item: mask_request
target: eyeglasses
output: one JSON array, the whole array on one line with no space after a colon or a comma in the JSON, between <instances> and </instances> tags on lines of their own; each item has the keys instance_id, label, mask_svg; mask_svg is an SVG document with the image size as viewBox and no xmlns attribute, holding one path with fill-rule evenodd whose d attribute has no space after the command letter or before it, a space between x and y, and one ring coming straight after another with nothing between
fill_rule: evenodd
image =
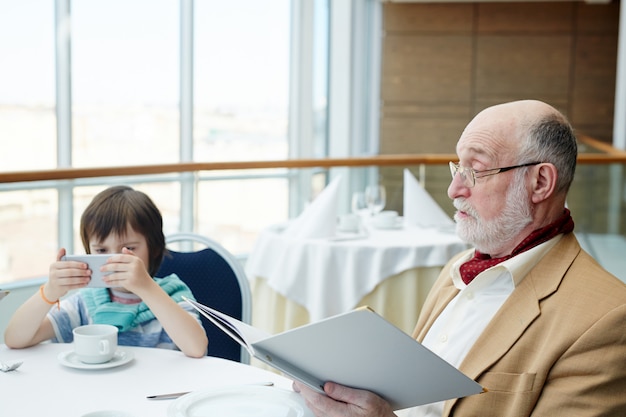
<instances>
[{"instance_id":1,"label":"eyeglasses","mask_svg":"<svg viewBox=\"0 0 626 417\"><path fill-rule=\"evenodd\" d=\"M514 169L524 167L540 164L542 162L534 162L513 166L477 171L470 167L464 167L453 162L449 162L450 171L453 179L457 173L460 175L462 182L464 186L470 188L474 187L477 178L481 178L487 176L494 175Z\"/></svg>"}]
</instances>

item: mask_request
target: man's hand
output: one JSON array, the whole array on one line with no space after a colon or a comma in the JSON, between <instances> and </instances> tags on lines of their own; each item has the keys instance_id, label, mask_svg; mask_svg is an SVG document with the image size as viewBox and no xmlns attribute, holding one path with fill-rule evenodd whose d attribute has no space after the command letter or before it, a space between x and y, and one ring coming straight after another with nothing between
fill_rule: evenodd
<instances>
[{"instance_id":1,"label":"man's hand","mask_svg":"<svg viewBox=\"0 0 626 417\"><path fill-rule=\"evenodd\" d=\"M391 408L390 404L378 396L368 391L349 388L332 382L328 382L324 385L324 389L326 396L318 393L312 390L308 387L298 382L293 382L293 389L302 395L307 405L314 413L318 417L396 417Z\"/></svg>"}]
</instances>

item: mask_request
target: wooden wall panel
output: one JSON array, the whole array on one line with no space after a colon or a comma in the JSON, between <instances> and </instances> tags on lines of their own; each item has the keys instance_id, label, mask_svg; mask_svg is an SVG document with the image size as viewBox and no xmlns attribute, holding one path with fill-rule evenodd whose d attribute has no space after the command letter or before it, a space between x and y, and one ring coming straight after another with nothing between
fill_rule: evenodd
<instances>
[{"instance_id":1,"label":"wooden wall panel","mask_svg":"<svg viewBox=\"0 0 626 417\"><path fill-rule=\"evenodd\" d=\"M581 94L581 99L592 96L601 97L605 99L612 99L615 91L615 70L617 63L617 58L616 54L617 46L617 38L611 36L599 35L592 35L588 36L581 36L577 38L574 56L575 63L573 73L573 94Z\"/></svg>"},{"instance_id":2,"label":"wooden wall panel","mask_svg":"<svg viewBox=\"0 0 626 417\"><path fill-rule=\"evenodd\" d=\"M581 2L502 2L429 4L425 3L387 3L383 4L384 26L381 98L380 148L383 153L430 151L448 148L447 137L457 138L462 129L452 135L451 129L467 122L478 112L488 106L505 101L527 98L541 99L555 106L570 118L576 129L611 143L619 13L619 0L606 5L592 5ZM433 134L433 126L442 126L440 134ZM422 138L416 129L424 129Z\"/></svg>"},{"instance_id":3,"label":"wooden wall panel","mask_svg":"<svg viewBox=\"0 0 626 417\"><path fill-rule=\"evenodd\" d=\"M425 153L454 153L455 147L459 137L467 122L466 118L451 119L445 118L391 118L382 120L381 130L389 140L381 143L380 152L382 154Z\"/></svg>"},{"instance_id":4,"label":"wooden wall panel","mask_svg":"<svg viewBox=\"0 0 626 417\"><path fill-rule=\"evenodd\" d=\"M384 102L381 111L382 118L404 117L419 118L461 118L466 121L469 116L467 102L452 102L436 101L432 102L416 101L402 102L394 100Z\"/></svg>"},{"instance_id":5,"label":"wooden wall panel","mask_svg":"<svg viewBox=\"0 0 626 417\"><path fill-rule=\"evenodd\" d=\"M386 103L382 106L381 133L387 140L380 142L380 154L421 153L449 153L453 152L460 133L471 116L468 112L467 102L425 102L400 103L396 102Z\"/></svg>"},{"instance_id":6,"label":"wooden wall panel","mask_svg":"<svg viewBox=\"0 0 626 417\"><path fill-rule=\"evenodd\" d=\"M477 34L490 34L497 33L558 34L569 33L572 29L573 23L572 19L575 3L571 2L535 3L523 3L498 2L494 3L478 3Z\"/></svg>"},{"instance_id":7,"label":"wooden wall panel","mask_svg":"<svg viewBox=\"0 0 626 417\"><path fill-rule=\"evenodd\" d=\"M575 25L579 34L607 34L618 35L619 29L620 1L614 0L611 3L602 5L600 4L588 4L583 2L577 4L576 13L576 21Z\"/></svg>"},{"instance_id":8,"label":"wooden wall panel","mask_svg":"<svg viewBox=\"0 0 626 417\"><path fill-rule=\"evenodd\" d=\"M477 98L501 98L503 102L513 97L522 98L538 98L548 101L559 100L568 96L569 76L571 64L571 40L569 36L496 36L486 35L479 36L476 42L476 65L475 92Z\"/></svg>"},{"instance_id":9,"label":"wooden wall panel","mask_svg":"<svg viewBox=\"0 0 626 417\"><path fill-rule=\"evenodd\" d=\"M575 56L575 64L573 74L571 96L571 109L570 122L579 129L587 132L604 141L611 142L614 110L615 70L617 63L617 58L615 52L617 48L617 37L609 35L584 35L577 38Z\"/></svg>"},{"instance_id":10,"label":"wooden wall panel","mask_svg":"<svg viewBox=\"0 0 626 417\"><path fill-rule=\"evenodd\" d=\"M434 4L425 3L416 8L414 4L386 3L384 7L383 27L387 33L396 32L402 32L406 33L415 32L429 32L452 33L464 32L469 34L473 26L473 13L474 5L470 4L454 4L450 3Z\"/></svg>"},{"instance_id":11,"label":"wooden wall panel","mask_svg":"<svg viewBox=\"0 0 626 417\"><path fill-rule=\"evenodd\" d=\"M468 103L470 99L471 65L472 51L470 38L458 36L437 37L428 35L424 36L396 36L388 35L385 40L383 59L381 87L381 101L415 101L419 102L430 101L462 101ZM448 51L444 54L439 52Z\"/></svg>"}]
</instances>

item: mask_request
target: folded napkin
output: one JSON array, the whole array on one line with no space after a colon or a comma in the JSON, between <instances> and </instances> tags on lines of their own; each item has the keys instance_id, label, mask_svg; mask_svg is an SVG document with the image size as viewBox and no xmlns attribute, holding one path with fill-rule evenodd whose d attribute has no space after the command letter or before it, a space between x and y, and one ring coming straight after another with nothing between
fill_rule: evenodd
<instances>
[{"instance_id":1,"label":"folded napkin","mask_svg":"<svg viewBox=\"0 0 626 417\"><path fill-rule=\"evenodd\" d=\"M418 225L425 227L454 227L454 222L441 208L430 195L421 185L411 173L408 169L404 169L404 191L403 195L404 205L404 224L410 226Z\"/></svg>"},{"instance_id":2,"label":"folded napkin","mask_svg":"<svg viewBox=\"0 0 626 417\"><path fill-rule=\"evenodd\" d=\"M337 177L315 198L295 220L294 219L282 234L294 238L326 238L335 236L337 219L339 186L341 177Z\"/></svg>"}]
</instances>

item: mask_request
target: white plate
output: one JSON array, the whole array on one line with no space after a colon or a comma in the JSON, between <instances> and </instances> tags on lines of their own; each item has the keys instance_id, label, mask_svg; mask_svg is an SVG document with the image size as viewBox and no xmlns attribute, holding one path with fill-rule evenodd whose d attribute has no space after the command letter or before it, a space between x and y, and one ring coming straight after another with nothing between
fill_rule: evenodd
<instances>
[{"instance_id":1,"label":"white plate","mask_svg":"<svg viewBox=\"0 0 626 417\"><path fill-rule=\"evenodd\" d=\"M118 349L111 360L107 362L98 364L89 364L81 362L76 355L73 350L64 352L62 352L58 355L58 359L62 365L78 369L102 369L111 368L123 365L131 361L134 357L133 352Z\"/></svg>"},{"instance_id":2,"label":"white plate","mask_svg":"<svg viewBox=\"0 0 626 417\"><path fill-rule=\"evenodd\" d=\"M192 392L177 399L168 407L168 417L198 417L202 416L245 417L251 416L260 417L314 417L313 413L307 408L301 396L294 392L274 387L244 385L239 386Z\"/></svg>"}]
</instances>

